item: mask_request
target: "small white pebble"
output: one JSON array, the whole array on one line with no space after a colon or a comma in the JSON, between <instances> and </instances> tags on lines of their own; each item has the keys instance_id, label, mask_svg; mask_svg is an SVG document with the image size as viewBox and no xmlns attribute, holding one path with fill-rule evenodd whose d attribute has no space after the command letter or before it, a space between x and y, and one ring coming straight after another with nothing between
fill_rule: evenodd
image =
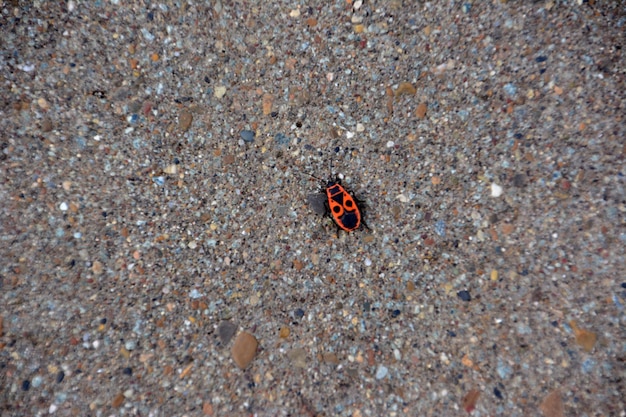
<instances>
[{"instance_id":1,"label":"small white pebble","mask_svg":"<svg viewBox=\"0 0 626 417\"><path fill-rule=\"evenodd\" d=\"M363 19L363 16L357 15L353 15L351 18L351 23L355 24L359 24L362 23Z\"/></svg>"},{"instance_id":2,"label":"small white pebble","mask_svg":"<svg viewBox=\"0 0 626 417\"><path fill-rule=\"evenodd\" d=\"M56 404L54 404L54 403L50 405L49 410L49 414L52 414L56 412L58 408Z\"/></svg>"},{"instance_id":3,"label":"small white pebble","mask_svg":"<svg viewBox=\"0 0 626 417\"><path fill-rule=\"evenodd\" d=\"M395 142L393 141L388 141L386 145L389 148L391 148L395 146Z\"/></svg>"},{"instance_id":4,"label":"small white pebble","mask_svg":"<svg viewBox=\"0 0 626 417\"><path fill-rule=\"evenodd\" d=\"M368 266L368 267L372 265L372 263L371 259L367 258L365 260L365 265Z\"/></svg>"},{"instance_id":5,"label":"small white pebble","mask_svg":"<svg viewBox=\"0 0 626 417\"><path fill-rule=\"evenodd\" d=\"M349 131L347 131L346 134L347 139L350 139L354 137L356 135L353 132Z\"/></svg>"},{"instance_id":6,"label":"small white pebble","mask_svg":"<svg viewBox=\"0 0 626 417\"><path fill-rule=\"evenodd\" d=\"M31 64L21 65L23 64L19 64L18 63L17 68L20 69L25 72L31 72L35 69L35 65Z\"/></svg>"},{"instance_id":7,"label":"small white pebble","mask_svg":"<svg viewBox=\"0 0 626 417\"><path fill-rule=\"evenodd\" d=\"M491 196L493 197L497 197L501 196L503 192L503 188L500 186L494 183L491 186Z\"/></svg>"},{"instance_id":8,"label":"small white pebble","mask_svg":"<svg viewBox=\"0 0 626 417\"><path fill-rule=\"evenodd\" d=\"M197 243L196 241L192 241L187 245L189 249L195 249L197 247Z\"/></svg>"},{"instance_id":9,"label":"small white pebble","mask_svg":"<svg viewBox=\"0 0 626 417\"><path fill-rule=\"evenodd\" d=\"M357 123L356 127L356 131L359 132L359 133L364 131L365 130L365 126L361 123Z\"/></svg>"},{"instance_id":10,"label":"small white pebble","mask_svg":"<svg viewBox=\"0 0 626 417\"><path fill-rule=\"evenodd\" d=\"M225 95L227 90L225 86L217 86L214 91L214 96L219 99L221 98Z\"/></svg>"},{"instance_id":11,"label":"small white pebble","mask_svg":"<svg viewBox=\"0 0 626 417\"><path fill-rule=\"evenodd\" d=\"M178 165L174 164L169 164L164 170L165 173L168 174L176 174L178 171Z\"/></svg>"},{"instance_id":12,"label":"small white pebble","mask_svg":"<svg viewBox=\"0 0 626 417\"><path fill-rule=\"evenodd\" d=\"M403 194L398 194L400 195L396 196L396 199L400 201L400 202L407 203L410 201L410 198Z\"/></svg>"},{"instance_id":13,"label":"small white pebble","mask_svg":"<svg viewBox=\"0 0 626 417\"><path fill-rule=\"evenodd\" d=\"M68 204L66 202L62 202L59 207L61 211L67 211L68 209Z\"/></svg>"},{"instance_id":14,"label":"small white pebble","mask_svg":"<svg viewBox=\"0 0 626 417\"><path fill-rule=\"evenodd\" d=\"M290 12L290 16L296 18L300 16L300 11L299 9L295 9Z\"/></svg>"},{"instance_id":15,"label":"small white pebble","mask_svg":"<svg viewBox=\"0 0 626 417\"><path fill-rule=\"evenodd\" d=\"M432 72L436 75L440 75L444 73L446 70L446 64L441 64L433 68Z\"/></svg>"},{"instance_id":16,"label":"small white pebble","mask_svg":"<svg viewBox=\"0 0 626 417\"><path fill-rule=\"evenodd\" d=\"M67 9L70 13L74 11L76 7L76 5L75 1L71 0L67 2Z\"/></svg>"}]
</instances>

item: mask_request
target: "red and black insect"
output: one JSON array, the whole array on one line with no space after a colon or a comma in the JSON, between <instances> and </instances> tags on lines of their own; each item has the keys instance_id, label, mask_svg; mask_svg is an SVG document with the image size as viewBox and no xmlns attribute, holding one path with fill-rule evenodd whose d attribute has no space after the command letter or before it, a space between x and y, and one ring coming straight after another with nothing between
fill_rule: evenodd
<instances>
[{"instance_id":1,"label":"red and black insect","mask_svg":"<svg viewBox=\"0 0 626 417\"><path fill-rule=\"evenodd\" d=\"M359 205L359 201L355 198L343 187L338 177L334 180L328 181L324 188L326 198L324 202L325 211L330 215L339 228L347 232L350 232L358 229L363 225L367 227L362 218L362 211ZM318 178L311 175L315 179L322 181Z\"/></svg>"}]
</instances>

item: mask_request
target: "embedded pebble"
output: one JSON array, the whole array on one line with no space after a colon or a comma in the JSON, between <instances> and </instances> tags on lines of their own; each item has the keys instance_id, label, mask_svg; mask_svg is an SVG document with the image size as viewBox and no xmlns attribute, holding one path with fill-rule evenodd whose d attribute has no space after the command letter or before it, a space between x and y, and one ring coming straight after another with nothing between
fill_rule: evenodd
<instances>
[{"instance_id":1,"label":"embedded pebble","mask_svg":"<svg viewBox=\"0 0 626 417\"><path fill-rule=\"evenodd\" d=\"M499 197L501 196L503 192L503 188L499 185L494 183L491 186L491 196L494 197Z\"/></svg>"},{"instance_id":2,"label":"embedded pebble","mask_svg":"<svg viewBox=\"0 0 626 417\"><path fill-rule=\"evenodd\" d=\"M284 134L282 133L277 133L274 137L274 139L277 145L281 146L285 146L289 144L290 142L290 138Z\"/></svg>"},{"instance_id":3,"label":"embedded pebble","mask_svg":"<svg viewBox=\"0 0 626 417\"><path fill-rule=\"evenodd\" d=\"M243 142L249 142L247 143L253 142L255 137L255 133L252 131L248 130L244 130L240 132L240 134L241 138L245 141Z\"/></svg>"},{"instance_id":4,"label":"embedded pebble","mask_svg":"<svg viewBox=\"0 0 626 417\"><path fill-rule=\"evenodd\" d=\"M219 324L218 329L218 336L223 345L228 344L237 331L237 326L233 323L229 321L224 321Z\"/></svg>"},{"instance_id":5,"label":"embedded pebble","mask_svg":"<svg viewBox=\"0 0 626 417\"><path fill-rule=\"evenodd\" d=\"M53 123L51 119L49 118L44 118L41 125L41 128L43 132L49 132L53 130Z\"/></svg>"},{"instance_id":6,"label":"embedded pebble","mask_svg":"<svg viewBox=\"0 0 626 417\"><path fill-rule=\"evenodd\" d=\"M312 194L307 194L307 202L312 211L318 215L322 215L326 213L327 209L326 207L327 203L327 198L325 194L319 193Z\"/></svg>"},{"instance_id":7,"label":"embedded pebble","mask_svg":"<svg viewBox=\"0 0 626 417\"><path fill-rule=\"evenodd\" d=\"M293 366L297 368L305 368L306 366L306 351L302 348L295 348L291 350L287 354Z\"/></svg>"},{"instance_id":8,"label":"embedded pebble","mask_svg":"<svg viewBox=\"0 0 626 417\"><path fill-rule=\"evenodd\" d=\"M420 119L421 119L425 118L427 110L427 104L423 102L421 102L417 107L416 112L416 116Z\"/></svg>"},{"instance_id":9,"label":"embedded pebble","mask_svg":"<svg viewBox=\"0 0 626 417\"><path fill-rule=\"evenodd\" d=\"M384 378L388 375L388 368L382 365L379 365L379 366L377 369L375 377L378 380L380 380Z\"/></svg>"},{"instance_id":10,"label":"embedded pebble","mask_svg":"<svg viewBox=\"0 0 626 417\"><path fill-rule=\"evenodd\" d=\"M240 369L244 369L251 363L255 356L258 345L258 343L255 337L249 333L245 332L241 332L235 339L234 343L231 349L232 358Z\"/></svg>"},{"instance_id":11,"label":"embedded pebble","mask_svg":"<svg viewBox=\"0 0 626 417\"><path fill-rule=\"evenodd\" d=\"M191 126L193 119L193 114L187 111L182 111L179 117L178 126L178 127L181 132L186 132L189 128Z\"/></svg>"},{"instance_id":12,"label":"embedded pebble","mask_svg":"<svg viewBox=\"0 0 626 417\"><path fill-rule=\"evenodd\" d=\"M542 413L544 417L565 417L565 411L560 390L559 389L555 389L545 396L539 405L539 409Z\"/></svg>"},{"instance_id":13,"label":"embedded pebble","mask_svg":"<svg viewBox=\"0 0 626 417\"><path fill-rule=\"evenodd\" d=\"M225 95L227 90L225 86L219 86L215 88L214 92L214 96L219 99L221 99Z\"/></svg>"},{"instance_id":14,"label":"embedded pebble","mask_svg":"<svg viewBox=\"0 0 626 417\"><path fill-rule=\"evenodd\" d=\"M168 174L177 174L178 172L178 165L174 164L169 164L164 170L165 173Z\"/></svg>"},{"instance_id":15,"label":"embedded pebble","mask_svg":"<svg viewBox=\"0 0 626 417\"><path fill-rule=\"evenodd\" d=\"M457 292L457 296L463 301L467 302L471 301L471 296L469 292L470 291L464 290Z\"/></svg>"},{"instance_id":16,"label":"embedded pebble","mask_svg":"<svg viewBox=\"0 0 626 417\"><path fill-rule=\"evenodd\" d=\"M517 88L514 84L510 83L508 83L503 86L505 92L508 96L513 97L517 94Z\"/></svg>"}]
</instances>

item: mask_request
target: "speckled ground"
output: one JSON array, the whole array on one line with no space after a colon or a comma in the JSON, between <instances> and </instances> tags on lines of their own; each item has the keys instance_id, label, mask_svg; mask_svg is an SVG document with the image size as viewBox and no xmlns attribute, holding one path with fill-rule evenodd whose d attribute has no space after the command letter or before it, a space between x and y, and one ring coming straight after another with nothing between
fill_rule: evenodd
<instances>
[{"instance_id":1,"label":"speckled ground","mask_svg":"<svg viewBox=\"0 0 626 417\"><path fill-rule=\"evenodd\" d=\"M2 1L0 21L0 416L542 416L625 416L626 340L625 196L626 66L623 51L626 29L626 7L622 1L363 1L142 1L136 0ZM363 200L368 228L350 234L340 231L310 203L321 184L308 175L326 178L339 174L350 191Z\"/></svg>"}]
</instances>

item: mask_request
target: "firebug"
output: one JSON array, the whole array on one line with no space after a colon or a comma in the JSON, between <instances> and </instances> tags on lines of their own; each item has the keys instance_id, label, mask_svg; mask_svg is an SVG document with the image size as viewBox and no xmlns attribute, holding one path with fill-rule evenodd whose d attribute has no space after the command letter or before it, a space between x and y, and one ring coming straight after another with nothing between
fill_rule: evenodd
<instances>
[{"instance_id":1,"label":"firebug","mask_svg":"<svg viewBox=\"0 0 626 417\"><path fill-rule=\"evenodd\" d=\"M358 229L363 225L367 227L362 218L362 211L359 205L359 201L348 192L341 184L341 180L338 177L334 180L329 180L324 187L326 198L324 202L326 211L332 218L339 228L347 232L350 232ZM315 179L322 181L318 178L311 175Z\"/></svg>"}]
</instances>

